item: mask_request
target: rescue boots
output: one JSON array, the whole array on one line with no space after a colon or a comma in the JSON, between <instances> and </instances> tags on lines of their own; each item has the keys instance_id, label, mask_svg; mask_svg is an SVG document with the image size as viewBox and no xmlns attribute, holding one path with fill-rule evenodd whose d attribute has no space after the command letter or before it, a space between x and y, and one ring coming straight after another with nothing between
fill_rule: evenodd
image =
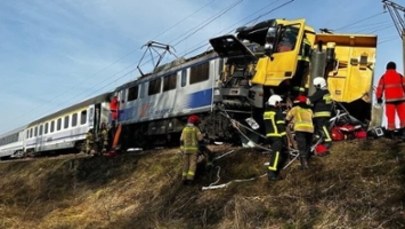
<instances>
[{"instance_id":1,"label":"rescue boots","mask_svg":"<svg viewBox=\"0 0 405 229\"><path fill-rule=\"evenodd\" d=\"M187 180L183 180L183 185L190 186L188 185L193 185L193 180L191 180L185 179Z\"/></svg>"},{"instance_id":2,"label":"rescue boots","mask_svg":"<svg viewBox=\"0 0 405 229\"><path fill-rule=\"evenodd\" d=\"M278 179L277 176L276 172L274 171L269 171L267 172L268 180L269 181L276 181Z\"/></svg>"},{"instance_id":3,"label":"rescue boots","mask_svg":"<svg viewBox=\"0 0 405 229\"><path fill-rule=\"evenodd\" d=\"M301 165L301 169L302 169L304 170L309 169L308 161L307 158L303 157L301 157L300 160Z\"/></svg>"},{"instance_id":4,"label":"rescue boots","mask_svg":"<svg viewBox=\"0 0 405 229\"><path fill-rule=\"evenodd\" d=\"M399 137L401 141L405 141L405 128L401 128L399 131Z\"/></svg>"},{"instance_id":5,"label":"rescue boots","mask_svg":"<svg viewBox=\"0 0 405 229\"><path fill-rule=\"evenodd\" d=\"M395 131L391 130L387 130L385 134L385 137L390 139L394 139L395 137Z\"/></svg>"}]
</instances>

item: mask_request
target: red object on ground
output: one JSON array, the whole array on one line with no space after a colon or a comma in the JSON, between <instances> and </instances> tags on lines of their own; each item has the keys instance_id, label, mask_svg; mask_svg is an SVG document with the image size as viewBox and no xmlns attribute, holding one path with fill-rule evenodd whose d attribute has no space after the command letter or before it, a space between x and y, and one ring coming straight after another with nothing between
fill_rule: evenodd
<instances>
[{"instance_id":1,"label":"red object on ground","mask_svg":"<svg viewBox=\"0 0 405 229\"><path fill-rule=\"evenodd\" d=\"M345 140L345 136L340 129L340 127L336 126L331 129L331 136L333 141L340 141Z\"/></svg>"},{"instance_id":2,"label":"red object on ground","mask_svg":"<svg viewBox=\"0 0 405 229\"><path fill-rule=\"evenodd\" d=\"M329 152L329 151L327 147L323 144L318 144L315 148L315 152L314 152L316 156L325 156L330 153Z\"/></svg>"},{"instance_id":3,"label":"red object on ground","mask_svg":"<svg viewBox=\"0 0 405 229\"><path fill-rule=\"evenodd\" d=\"M118 153L115 151L114 150L107 152L105 155L105 156L110 158L118 156Z\"/></svg>"},{"instance_id":4,"label":"red object on ground","mask_svg":"<svg viewBox=\"0 0 405 229\"><path fill-rule=\"evenodd\" d=\"M367 138L367 133L364 129L361 129L357 130L354 134L356 138L361 139Z\"/></svg>"}]
</instances>

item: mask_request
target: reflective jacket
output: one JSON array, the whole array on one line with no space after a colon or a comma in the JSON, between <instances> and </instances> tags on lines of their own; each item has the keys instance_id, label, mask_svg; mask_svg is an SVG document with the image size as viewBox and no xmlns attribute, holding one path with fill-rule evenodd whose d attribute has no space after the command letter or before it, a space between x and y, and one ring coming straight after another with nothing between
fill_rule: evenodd
<instances>
[{"instance_id":1,"label":"reflective jacket","mask_svg":"<svg viewBox=\"0 0 405 229\"><path fill-rule=\"evenodd\" d=\"M192 124L189 123L183 128L180 139L181 143L181 150L186 153L195 153L198 151L199 141L202 140L202 135L198 127L197 127Z\"/></svg>"},{"instance_id":2,"label":"reflective jacket","mask_svg":"<svg viewBox=\"0 0 405 229\"><path fill-rule=\"evenodd\" d=\"M315 93L309 97L310 102L314 105L313 109L315 118L320 117L331 117L332 101L331 96L328 90L326 89L317 89Z\"/></svg>"},{"instance_id":3,"label":"reflective jacket","mask_svg":"<svg viewBox=\"0 0 405 229\"><path fill-rule=\"evenodd\" d=\"M294 131L313 133L314 133L314 126L312 121L313 117L313 113L311 109L307 107L301 105L297 105L299 106L294 106L287 114L286 120L288 121L292 121L293 123L293 127Z\"/></svg>"},{"instance_id":4,"label":"reflective jacket","mask_svg":"<svg viewBox=\"0 0 405 229\"><path fill-rule=\"evenodd\" d=\"M98 134L98 141L104 145L108 145L108 130L104 128L100 130Z\"/></svg>"},{"instance_id":5,"label":"reflective jacket","mask_svg":"<svg viewBox=\"0 0 405 229\"><path fill-rule=\"evenodd\" d=\"M270 107L264 112L263 116L264 122L265 123L266 135L268 137L281 137L286 135L285 128L285 123L284 116L281 110L281 109L276 108L274 107Z\"/></svg>"},{"instance_id":6,"label":"reflective jacket","mask_svg":"<svg viewBox=\"0 0 405 229\"><path fill-rule=\"evenodd\" d=\"M93 144L94 142L94 134L90 131L89 130L86 134L86 140L89 144Z\"/></svg>"},{"instance_id":7,"label":"reflective jacket","mask_svg":"<svg viewBox=\"0 0 405 229\"><path fill-rule=\"evenodd\" d=\"M376 98L378 99L382 99L383 93L385 98L386 102L405 101L405 94L404 90L405 86L405 82L404 77L395 70L390 69L385 72L385 74L380 78L376 92Z\"/></svg>"}]
</instances>

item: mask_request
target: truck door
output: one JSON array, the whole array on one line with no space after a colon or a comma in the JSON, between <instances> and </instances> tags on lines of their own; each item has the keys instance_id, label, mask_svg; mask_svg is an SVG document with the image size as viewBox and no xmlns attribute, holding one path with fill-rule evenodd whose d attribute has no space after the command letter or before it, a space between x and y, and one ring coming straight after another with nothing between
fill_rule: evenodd
<instances>
[{"instance_id":1,"label":"truck door","mask_svg":"<svg viewBox=\"0 0 405 229\"><path fill-rule=\"evenodd\" d=\"M304 18L299 20L288 21L282 20L277 20L276 31L277 31L273 40L272 46L272 51L270 55L266 55L260 58L256 66L256 73L252 79L253 83L269 86L278 86L283 80L292 78L296 72L301 45L304 38L305 22ZM271 29L274 31L274 27L269 28L269 34Z\"/></svg>"}]
</instances>

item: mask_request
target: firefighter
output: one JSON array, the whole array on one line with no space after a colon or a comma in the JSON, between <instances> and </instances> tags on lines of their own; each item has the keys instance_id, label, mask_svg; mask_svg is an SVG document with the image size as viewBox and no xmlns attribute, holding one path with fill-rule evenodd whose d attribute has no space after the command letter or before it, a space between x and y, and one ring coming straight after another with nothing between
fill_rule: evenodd
<instances>
[{"instance_id":1,"label":"firefighter","mask_svg":"<svg viewBox=\"0 0 405 229\"><path fill-rule=\"evenodd\" d=\"M86 132L86 137L85 139L83 152L91 155L95 153L95 145L93 129L89 129L87 133Z\"/></svg>"},{"instance_id":2,"label":"firefighter","mask_svg":"<svg viewBox=\"0 0 405 229\"><path fill-rule=\"evenodd\" d=\"M109 135L108 132L107 126L105 122L104 121L101 125L101 127L98 133L98 139L99 149L101 149L101 154L102 154L106 153L109 145L108 136Z\"/></svg>"},{"instance_id":3,"label":"firefighter","mask_svg":"<svg viewBox=\"0 0 405 229\"><path fill-rule=\"evenodd\" d=\"M295 139L297 143L300 155L301 169L309 169L308 162L309 156L314 130L313 122L312 121L313 117L313 113L308 104L308 100L306 96L301 95L296 98L294 102L295 106L287 113L286 121L292 122L295 135Z\"/></svg>"},{"instance_id":4,"label":"firefighter","mask_svg":"<svg viewBox=\"0 0 405 229\"><path fill-rule=\"evenodd\" d=\"M192 115L188 117L187 125L183 128L180 139L181 149L183 156L183 167L182 176L183 184L187 185L192 184L195 175L197 164L198 155L199 147L199 142L202 141L203 137L200 130L197 126L199 122L199 117L195 115Z\"/></svg>"},{"instance_id":5,"label":"firefighter","mask_svg":"<svg viewBox=\"0 0 405 229\"><path fill-rule=\"evenodd\" d=\"M285 126L285 118L282 112L281 107L282 98L278 95L274 94L268 98L268 106L263 114L263 118L265 126L266 134L267 139L271 145L272 151L267 172L269 181L276 180L279 174L282 165L286 160L288 156L286 150L286 143L287 145Z\"/></svg>"},{"instance_id":6,"label":"firefighter","mask_svg":"<svg viewBox=\"0 0 405 229\"><path fill-rule=\"evenodd\" d=\"M329 127L329 121L331 117L332 103L331 96L327 87L326 80L322 77L317 77L313 79L313 84L316 90L309 98L310 101L313 105L314 119L313 119L315 130L315 136L317 139L321 138L323 139L322 143L327 149L331 147L332 141L330 132Z\"/></svg>"},{"instance_id":7,"label":"firefighter","mask_svg":"<svg viewBox=\"0 0 405 229\"><path fill-rule=\"evenodd\" d=\"M395 62L389 62L386 67L386 72L382 76L379 81L378 86L376 92L377 103L382 105L383 99L382 100L383 93L385 98L385 106L387 121L387 136L392 138L396 128L395 123L395 114L397 113L400 120L400 131L401 139L404 140L405 138L405 79L401 74L396 71L396 66Z\"/></svg>"}]
</instances>

